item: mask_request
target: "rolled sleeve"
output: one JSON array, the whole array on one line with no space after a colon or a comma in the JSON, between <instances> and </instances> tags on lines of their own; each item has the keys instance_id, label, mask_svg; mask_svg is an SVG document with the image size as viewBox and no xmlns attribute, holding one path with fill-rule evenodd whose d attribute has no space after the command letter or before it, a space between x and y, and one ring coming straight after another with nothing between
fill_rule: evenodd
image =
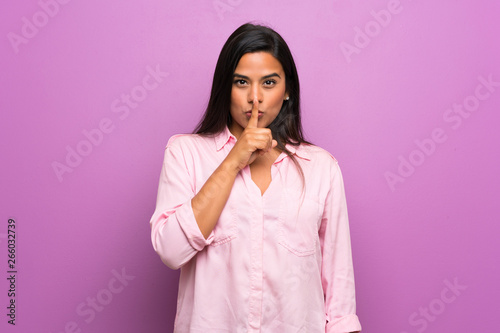
<instances>
[{"instance_id":1,"label":"rolled sleeve","mask_svg":"<svg viewBox=\"0 0 500 333\"><path fill-rule=\"evenodd\" d=\"M354 276L346 200L343 181L339 165L335 159L332 165L330 179L331 183L330 190L327 196L320 232L320 237L322 252L322 283L324 292L327 323L325 333L344 333L361 331L361 326L356 311Z\"/></svg>"},{"instance_id":2,"label":"rolled sleeve","mask_svg":"<svg viewBox=\"0 0 500 333\"><path fill-rule=\"evenodd\" d=\"M361 331L361 327L359 319L356 314L349 314L327 323L325 333L342 333L359 332Z\"/></svg>"},{"instance_id":3,"label":"rolled sleeve","mask_svg":"<svg viewBox=\"0 0 500 333\"><path fill-rule=\"evenodd\" d=\"M212 242L214 235L213 231L206 240L201 232L194 216L190 200L177 211L178 222L182 229L189 243L195 250L200 251L207 245L208 245Z\"/></svg>"},{"instance_id":4,"label":"rolled sleeve","mask_svg":"<svg viewBox=\"0 0 500 333\"><path fill-rule=\"evenodd\" d=\"M169 141L165 150L164 160L159 183L156 207L155 211L150 221L151 231L151 238L153 247L165 264L172 269L177 269L181 267L213 240L213 231L206 240L198 227L191 205L191 200L195 194L194 180L186 164L187 152L180 147L174 135Z\"/></svg>"}]
</instances>

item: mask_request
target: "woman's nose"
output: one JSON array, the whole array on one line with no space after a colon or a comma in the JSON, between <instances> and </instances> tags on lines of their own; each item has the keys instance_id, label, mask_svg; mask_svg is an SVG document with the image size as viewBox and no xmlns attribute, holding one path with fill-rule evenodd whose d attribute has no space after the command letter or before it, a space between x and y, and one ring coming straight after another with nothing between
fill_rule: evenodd
<instances>
[{"instance_id":1,"label":"woman's nose","mask_svg":"<svg viewBox=\"0 0 500 333\"><path fill-rule=\"evenodd\" d=\"M250 88L247 100L251 105L256 98L259 102L260 104L262 101L262 97L263 97L259 86L257 85L255 85Z\"/></svg>"}]
</instances>

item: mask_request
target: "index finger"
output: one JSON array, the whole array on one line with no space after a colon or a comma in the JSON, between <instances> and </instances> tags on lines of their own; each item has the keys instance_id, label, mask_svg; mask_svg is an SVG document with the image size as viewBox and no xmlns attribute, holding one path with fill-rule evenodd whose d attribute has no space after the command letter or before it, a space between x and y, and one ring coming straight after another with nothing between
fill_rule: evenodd
<instances>
[{"instance_id":1,"label":"index finger","mask_svg":"<svg viewBox=\"0 0 500 333\"><path fill-rule=\"evenodd\" d=\"M258 105L259 107L258 99L255 99L253 102L252 110L250 118L246 128L257 128L258 126Z\"/></svg>"}]
</instances>

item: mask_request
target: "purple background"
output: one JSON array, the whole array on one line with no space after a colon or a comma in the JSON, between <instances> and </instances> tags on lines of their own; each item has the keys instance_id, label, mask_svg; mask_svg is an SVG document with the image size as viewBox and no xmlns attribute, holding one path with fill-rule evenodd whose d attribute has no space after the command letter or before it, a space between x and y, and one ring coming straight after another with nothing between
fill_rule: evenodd
<instances>
[{"instance_id":1,"label":"purple background","mask_svg":"<svg viewBox=\"0 0 500 333\"><path fill-rule=\"evenodd\" d=\"M151 246L149 220L153 212L164 147L172 134L192 132L208 100L213 72L220 49L232 30L253 19L269 24L282 34L293 52L301 80L306 138L330 151L341 162L348 200L359 315L365 332L479 332L496 330L499 307L499 199L500 86L478 88L482 101L473 97L482 77L500 83L499 1L459 1L401 0L398 6L394 1L260 1L238 0L204 1L71 1L56 8L53 0L42 0L50 15L44 14L41 4L35 1L10 2L0 15L1 49L1 171L0 278L1 332L172 332L175 313L178 273L163 265ZM7 324L7 218L14 218L17 225L16 327ZM58 178L52 164L66 164L67 146L88 154ZM108 132L94 137L96 144L90 145L82 131L90 131L108 120ZM157 67L168 76L147 80L151 91L141 88L144 76ZM470 111L450 122L450 107L466 103ZM139 102L126 115L121 96L132 93ZM376 12L392 10L391 19L378 15L384 26L375 20ZM120 284L114 275L123 272L130 279ZM341 48L353 47L360 46L348 56ZM414 167L400 166L402 159L418 165ZM400 178L392 184L386 178L389 173ZM433 131L440 132L435 143L430 143ZM91 310L91 299L97 299L96 310ZM462 286L451 290L449 284Z\"/></svg>"}]
</instances>

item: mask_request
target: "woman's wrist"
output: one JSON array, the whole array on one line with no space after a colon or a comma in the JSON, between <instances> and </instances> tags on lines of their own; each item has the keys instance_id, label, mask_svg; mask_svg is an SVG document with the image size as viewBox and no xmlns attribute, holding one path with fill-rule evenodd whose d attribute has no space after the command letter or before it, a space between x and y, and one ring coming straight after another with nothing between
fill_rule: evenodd
<instances>
[{"instance_id":1,"label":"woman's wrist","mask_svg":"<svg viewBox=\"0 0 500 333\"><path fill-rule=\"evenodd\" d=\"M234 176L236 176L244 167L245 166L242 167L240 162L238 161L233 160L229 154L223 161L220 166L221 170L222 170L229 173Z\"/></svg>"}]
</instances>

